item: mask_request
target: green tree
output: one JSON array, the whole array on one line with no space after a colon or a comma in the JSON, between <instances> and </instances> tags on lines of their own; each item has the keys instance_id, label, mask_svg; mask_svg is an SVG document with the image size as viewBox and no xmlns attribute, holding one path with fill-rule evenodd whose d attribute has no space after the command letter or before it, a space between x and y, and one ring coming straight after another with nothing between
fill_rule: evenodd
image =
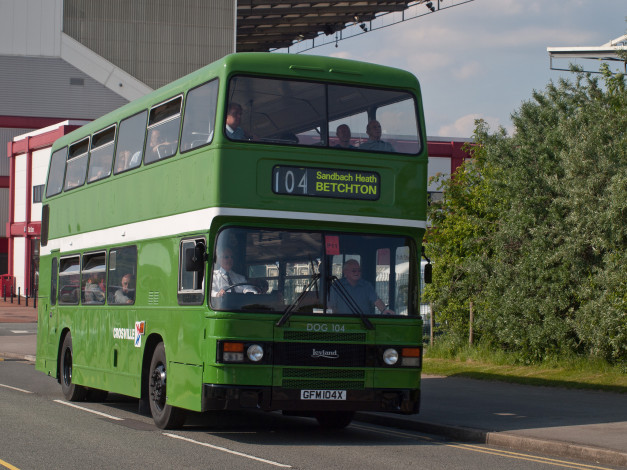
<instances>
[{"instance_id":1,"label":"green tree","mask_svg":"<svg viewBox=\"0 0 627 470\"><path fill-rule=\"evenodd\" d=\"M574 81L550 82L543 92L537 92L512 115L516 133L509 138L502 129L492 135L484 122L478 122L472 162L466 163L451 180L443 182L444 199L430 207L429 214L434 227L427 236L429 254L434 258L434 283L426 292L453 343L461 342L467 333L469 302L474 301L477 339L485 345L513 352L524 362L538 362L548 357L576 354L596 355L612 361L627 361L627 161L627 96L624 76L611 74L605 69L604 84L579 71Z\"/></svg>"}]
</instances>

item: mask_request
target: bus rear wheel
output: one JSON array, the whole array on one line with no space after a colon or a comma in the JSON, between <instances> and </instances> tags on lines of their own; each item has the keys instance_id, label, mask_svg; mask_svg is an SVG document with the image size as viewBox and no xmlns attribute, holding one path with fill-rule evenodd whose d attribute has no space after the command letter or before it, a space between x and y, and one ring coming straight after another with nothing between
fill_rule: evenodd
<instances>
[{"instance_id":1,"label":"bus rear wheel","mask_svg":"<svg viewBox=\"0 0 627 470\"><path fill-rule=\"evenodd\" d=\"M64 339L64 341L61 349L60 366L60 382L63 394L68 401L81 401L85 400L87 393L87 389L72 382L73 354L72 341L71 334L68 332Z\"/></svg>"},{"instance_id":2,"label":"bus rear wheel","mask_svg":"<svg viewBox=\"0 0 627 470\"><path fill-rule=\"evenodd\" d=\"M149 374L148 393L150 409L155 424L162 429L174 429L179 428L185 423L185 413L182 409L166 404L166 385L167 381L166 370L166 357L164 343L159 343L155 349L151 362Z\"/></svg>"},{"instance_id":3,"label":"bus rear wheel","mask_svg":"<svg viewBox=\"0 0 627 470\"><path fill-rule=\"evenodd\" d=\"M315 416L320 426L325 429L342 429L346 427L350 424L354 417L355 412L349 411L338 411L334 412L328 411L323 412L317 412Z\"/></svg>"}]
</instances>

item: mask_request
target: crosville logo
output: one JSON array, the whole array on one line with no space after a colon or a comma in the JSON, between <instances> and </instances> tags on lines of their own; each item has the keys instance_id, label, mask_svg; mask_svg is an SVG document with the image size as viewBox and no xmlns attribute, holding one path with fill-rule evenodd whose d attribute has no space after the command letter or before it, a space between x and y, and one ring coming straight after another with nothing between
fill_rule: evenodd
<instances>
[{"instance_id":1,"label":"crosville logo","mask_svg":"<svg viewBox=\"0 0 627 470\"><path fill-rule=\"evenodd\" d=\"M331 351L323 350L317 350L313 347L311 357L314 358L319 358L336 359L340 357L336 350Z\"/></svg>"}]
</instances>

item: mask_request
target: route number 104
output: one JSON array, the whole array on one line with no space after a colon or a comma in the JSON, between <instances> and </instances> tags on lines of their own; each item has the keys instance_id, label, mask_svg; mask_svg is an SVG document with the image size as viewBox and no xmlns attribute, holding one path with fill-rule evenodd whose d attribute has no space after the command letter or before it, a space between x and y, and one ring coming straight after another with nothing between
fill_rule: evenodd
<instances>
[{"instance_id":1,"label":"route number 104","mask_svg":"<svg viewBox=\"0 0 627 470\"><path fill-rule=\"evenodd\" d=\"M273 189L275 194L286 194L307 195L307 182L308 184L307 170L303 168L287 167L279 167L274 169L274 175Z\"/></svg>"}]
</instances>

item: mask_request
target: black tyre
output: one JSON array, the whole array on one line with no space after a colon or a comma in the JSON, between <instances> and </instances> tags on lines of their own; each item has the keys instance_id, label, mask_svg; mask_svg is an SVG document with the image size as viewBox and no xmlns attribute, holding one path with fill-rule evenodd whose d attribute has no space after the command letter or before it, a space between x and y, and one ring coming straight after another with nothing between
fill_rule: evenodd
<instances>
[{"instance_id":1,"label":"black tyre","mask_svg":"<svg viewBox=\"0 0 627 470\"><path fill-rule=\"evenodd\" d=\"M174 429L179 428L185 423L185 411L179 408L166 404L167 391L166 389L167 381L166 368L167 366L164 343L159 343L154 351L150 367L148 389L148 396L151 414L156 425L162 429Z\"/></svg>"},{"instance_id":2,"label":"black tyre","mask_svg":"<svg viewBox=\"0 0 627 470\"><path fill-rule=\"evenodd\" d=\"M82 401L86 399L87 390L84 386L77 385L72 382L73 352L71 335L69 332L65 337L61 350L60 365L60 380L62 391L66 399L70 401Z\"/></svg>"},{"instance_id":3,"label":"black tyre","mask_svg":"<svg viewBox=\"0 0 627 470\"><path fill-rule=\"evenodd\" d=\"M334 412L329 411L325 412L317 412L315 416L319 424L322 428L329 429L342 429L346 427L350 424L354 417L355 412L349 411L338 411Z\"/></svg>"}]
</instances>

